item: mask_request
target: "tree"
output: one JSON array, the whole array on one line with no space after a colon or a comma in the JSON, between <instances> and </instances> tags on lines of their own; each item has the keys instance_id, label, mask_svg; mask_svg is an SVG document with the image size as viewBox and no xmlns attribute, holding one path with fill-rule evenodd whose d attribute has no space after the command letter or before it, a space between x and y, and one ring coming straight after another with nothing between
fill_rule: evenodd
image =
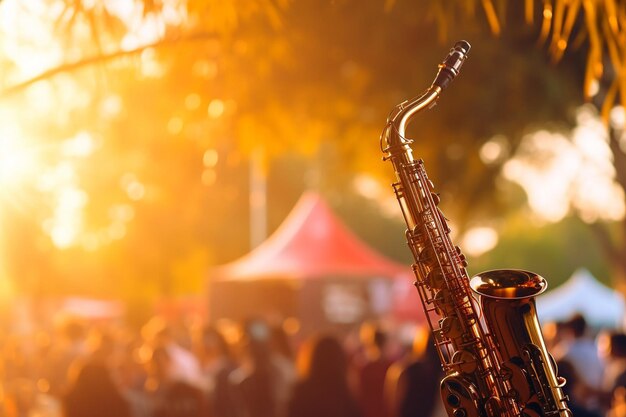
<instances>
[{"instance_id":1,"label":"tree","mask_svg":"<svg viewBox=\"0 0 626 417\"><path fill-rule=\"evenodd\" d=\"M329 196L345 196L353 186L355 176L363 173L388 182L393 175L382 161L376 143L387 113L399 102L425 89L448 48L441 37L470 36L474 48L461 76L427 120L411 127L418 155L426 160L429 173L443 194L443 206L458 225L468 225L477 218L501 214L508 205L495 192L502 162L486 166L478 156L482 146L497 134L505 134L512 153L530 125L542 125L557 120L573 125L572 109L582 100L577 86L583 85L585 64L580 55L563 55L559 67L548 64L545 53L536 47L536 29L520 22L493 39L480 21L462 12L479 7L468 1L449 6L449 15L457 21L443 20L437 1L401 2L238 0L189 1L178 4L147 1L126 2L123 9L104 3L58 0L41 9L24 5L6 0L0 4L0 12L37 20L18 27L42 27L42 32L18 43L19 28L5 27L2 61L7 69L0 99L18 109L29 108L28 120L20 119L21 129L36 142L56 145L43 162L51 173L67 162L74 176L43 194L49 205L34 217L31 230L47 243L37 252L42 259L53 259L51 268L65 276L80 252L82 267L74 269L69 287L78 285L83 275L95 276L99 289L111 289L112 278L126 287L125 294L144 287L149 276L151 293L173 293L199 285L204 267L231 259L247 251L247 157L259 147L263 148L277 206L269 215L276 220L291 207L310 170L320 173L316 184ZM62 229L49 219L59 204L61 187L76 196L77 214ZM49 58L36 74L24 72L24 50L43 38L45 42L33 51ZM83 138L86 131L92 145L90 153L71 156L62 153L69 138ZM281 163L290 158L303 163L286 176ZM50 256L50 237L66 248ZM483 2L492 30L495 22L488 2ZM388 237L378 238L378 247L388 247Z\"/></svg>"},{"instance_id":2,"label":"tree","mask_svg":"<svg viewBox=\"0 0 626 417\"><path fill-rule=\"evenodd\" d=\"M597 107L607 129L606 137L611 153L616 182L626 199L626 147L623 142L626 135L624 119L626 96L626 70L624 59L626 55L626 2L613 0L605 2L556 0L543 2L526 0L523 6L526 25L539 27L538 42L544 46L552 62L559 63L570 49L586 52L586 61L583 85L584 99ZM613 267L617 285L623 286L626 281L626 215L617 223L592 219L589 223L607 260ZM482 2L482 8L492 33L498 37L511 16L521 16L520 4L500 3L500 10L489 0ZM434 1L432 5L441 26L445 28L449 25L449 16L455 14L449 10L444 11L440 3ZM473 15L478 2L467 0L460 3L460 9L467 15Z\"/></svg>"}]
</instances>

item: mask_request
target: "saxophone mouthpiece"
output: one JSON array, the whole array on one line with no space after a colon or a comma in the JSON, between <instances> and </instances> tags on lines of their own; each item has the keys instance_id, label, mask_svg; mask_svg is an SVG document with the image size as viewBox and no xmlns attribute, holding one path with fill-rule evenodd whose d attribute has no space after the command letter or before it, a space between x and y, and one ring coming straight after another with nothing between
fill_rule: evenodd
<instances>
[{"instance_id":1,"label":"saxophone mouthpiece","mask_svg":"<svg viewBox=\"0 0 626 417\"><path fill-rule=\"evenodd\" d=\"M445 59L439 66L439 71L433 83L433 85L441 88L443 91L449 84L458 74L462 65L466 58L471 46L467 41L461 40L456 43Z\"/></svg>"}]
</instances>

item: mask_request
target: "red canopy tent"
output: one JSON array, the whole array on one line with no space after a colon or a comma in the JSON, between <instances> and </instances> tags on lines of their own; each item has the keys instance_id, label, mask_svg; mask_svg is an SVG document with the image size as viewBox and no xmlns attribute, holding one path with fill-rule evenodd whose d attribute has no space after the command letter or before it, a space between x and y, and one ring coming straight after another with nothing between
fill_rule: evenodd
<instances>
[{"instance_id":1,"label":"red canopy tent","mask_svg":"<svg viewBox=\"0 0 626 417\"><path fill-rule=\"evenodd\" d=\"M373 250L348 229L336 216L317 193L306 191L282 224L267 240L242 258L214 269L211 274L212 284L240 283L228 294L222 292L212 297L212 304L228 304L231 316L236 309L249 309L251 305L261 308L260 304L271 304L275 306L285 303L285 299L290 298L286 293L295 290L302 290L305 285L309 286L308 299L293 303L286 308L296 315L307 314L302 311L327 290L319 286L311 292L316 283L370 283L374 280L386 282L390 289L396 280L411 282L410 266L395 262ZM413 297L401 297L388 301L388 308L399 312L402 317L416 319L423 315L417 294L413 289ZM246 301L244 283L280 284L264 294L265 300L260 300L259 287L252 290L258 295L255 301ZM389 298L399 291L389 290ZM224 311L216 316L228 315ZM214 308L211 315L217 315Z\"/></svg>"},{"instance_id":2,"label":"red canopy tent","mask_svg":"<svg viewBox=\"0 0 626 417\"><path fill-rule=\"evenodd\" d=\"M341 276L350 278L379 277L391 278L406 274L407 266L399 264L379 254L369 247L344 226L317 193L307 192L300 199L292 211L278 229L262 244L243 257L215 270L215 280L226 280L255 281L263 279L313 279L329 276Z\"/></svg>"}]
</instances>

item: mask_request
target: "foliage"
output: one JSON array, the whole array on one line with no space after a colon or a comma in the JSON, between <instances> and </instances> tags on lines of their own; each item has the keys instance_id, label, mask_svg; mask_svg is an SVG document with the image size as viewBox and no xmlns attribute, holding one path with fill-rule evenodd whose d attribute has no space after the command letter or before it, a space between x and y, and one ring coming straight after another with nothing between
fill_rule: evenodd
<instances>
[{"instance_id":1,"label":"foliage","mask_svg":"<svg viewBox=\"0 0 626 417\"><path fill-rule=\"evenodd\" d=\"M248 183L250 154L263 150L268 181L270 231L278 225L304 188L319 188L359 233L359 219L376 210L353 193L354 176L365 173L387 183L393 179L389 167L381 162L377 141L387 113L398 103L426 88L449 46L443 36L469 38L474 48L460 78L442 99L437 110L409 130L416 139L416 154L426 160L430 175L442 193L444 210L462 229L478 218L503 214L512 203L497 196L496 182L501 164L486 166L478 156L479 148L495 134L504 134L513 153L521 136L535 125L559 121L557 128L572 123L571 111L583 98L578 87L586 77L580 55L559 55L559 63L548 64L544 52L536 48L537 30L513 19L495 40L477 17L478 2L469 1L453 3L435 2L385 2L293 0L192 0L180 2L128 1L124 13L99 2L55 1L40 15L54 48L62 51L35 74L20 72L18 59L8 51L0 56L8 71L0 92L1 103L31 110L47 91L51 102L20 120L23 130L42 144L58 146L84 130L96 137L97 149L88 157L72 160L79 186L89 197L84 209L84 234L97 237L121 230L110 216L118 207L130 208L131 218L123 224L123 237L106 238L94 249L81 240L59 251L41 229L51 205L11 225L14 214L4 214L17 237L8 249L12 276L26 274L32 278L16 282L25 291L48 293L68 291L155 295L200 291L206 268L242 256L248 249L249 214ZM391 254L397 245L398 221L385 220L360 233ZM482 1L492 32L500 24L505 2ZM549 21L554 40L559 20L556 1L554 18ZM49 165L61 164L62 156L52 154Z\"/></svg>"},{"instance_id":2,"label":"foliage","mask_svg":"<svg viewBox=\"0 0 626 417\"><path fill-rule=\"evenodd\" d=\"M582 81L584 99L597 105L608 130L608 141L612 154L616 180L626 195L626 148L624 144L624 123L610 120L611 115L624 113L623 107L626 102L626 72L624 65L626 42L626 2L617 0L599 2L588 0L548 0L544 1L526 0L522 2L465 0L451 3L432 1L428 13L437 23L440 38L446 38L460 19L480 20L479 15L483 16L493 35L500 37L512 29L517 30L522 15L526 27L537 28L536 43L543 47L553 64L563 63L568 53L578 55L578 59L585 55L584 74ZM606 260L611 264L616 282L626 279L626 219L619 224L602 224L598 222L591 224L590 230L596 238Z\"/></svg>"},{"instance_id":3,"label":"foliage","mask_svg":"<svg viewBox=\"0 0 626 417\"><path fill-rule=\"evenodd\" d=\"M488 25L492 33L497 36L501 34L511 16L523 16L527 25L539 27L538 43L545 46L553 63L560 62L568 49L582 49L587 51L586 65L583 88L585 99L589 100L597 94L601 84L608 84L608 90L604 95L602 107L603 119L608 120L609 113L619 97L622 103L626 103L626 71L624 57L626 53L626 2L619 0L596 1L588 0L550 0L546 1L526 0L519 2L484 0L466 0L458 2L453 6L436 0L431 3L430 12L438 22L441 36L445 36L448 28L454 24L452 9L459 9L465 15L475 18L479 7L483 11Z\"/></svg>"},{"instance_id":4,"label":"foliage","mask_svg":"<svg viewBox=\"0 0 626 417\"><path fill-rule=\"evenodd\" d=\"M470 273L474 274L484 270L504 268L516 268L534 271L545 276L549 283L550 288L554 288L567 280L577 268L583 267L589 270L601 281L610 286L615 284L612 278L612 271L608 264L603 259L601 250L598 245L589 244L594 238L588 226L575 217L570 216L561 222L549 225L529 223L529 213L518 213L506 219L500 230L501 239L497 247L491 251L477 258L469 258Z\"/></svg>"}]
</instances>

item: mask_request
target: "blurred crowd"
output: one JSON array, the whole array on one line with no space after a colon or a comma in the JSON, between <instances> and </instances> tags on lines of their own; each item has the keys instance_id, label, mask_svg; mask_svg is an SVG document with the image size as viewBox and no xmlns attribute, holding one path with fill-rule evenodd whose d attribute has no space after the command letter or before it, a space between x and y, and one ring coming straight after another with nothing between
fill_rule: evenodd
<instances>
[{"instance_id":1,"label":"blurred crowd","mask_svg":"<svg viewBox=\"0 0 626 417\"><path fill-rule=\"evenodd\" d=\"M285 324L256 319L222 325L172 323L155 316L136 332L122 325L95 323L69 318L49 330L20 335L6 334L0 338L1 358L0 417L319 417L390 417L394 415L428 415L435 405L440 371L439 361L425 331L417 343L389 343L393 335L375 323L363 323L352 332L317 334L300 340L285 331ZM403 401L409 392L416 392L424 400ZM431 356L426 361L418 360L427 350ZM417 377L409 380L405 376L407 371ZM396 384L388 383L393 374Z\"/></svg>"},{"instance_id":2,"label":"blurred crowd","mask_svg":"<svg viewBox=\"0 0 626 417\"><path fill-rule=\"evenodd\" d=\"M416 327L410 337L400 337L396 332L372 322L363 323L352 332L316 334L298 341L281 326L258 318L228 326L172 324L155 316L138 331L131 331L123 326L97 324L71 319L49 331L26 335L3 335L0 339L1 356L0 417L446 417L439 394L439 384L443 375L438 354L428 330ZM626 332L603 329L590 329L582 315L576 315L567 321L545 324L544 337L562 377L568 380L565 389L574 417L626 417Z\"/></svg>"},{"instance_id":3,"label":"blurred crowd","mask_svg":"<svg viewBox=\"0 0 626 417\"><path fill-rule=\"evenodd\" d=\"M584 315L576 314L564 322L549 323L544 326L544 334L549 351L555 359L559 376L567 380L564 389L569 398L569 406L575 416L586 417L626 417L626 334L622 330L610 329L594 329L589 327Z\"/></svg>"}]
</instances>

